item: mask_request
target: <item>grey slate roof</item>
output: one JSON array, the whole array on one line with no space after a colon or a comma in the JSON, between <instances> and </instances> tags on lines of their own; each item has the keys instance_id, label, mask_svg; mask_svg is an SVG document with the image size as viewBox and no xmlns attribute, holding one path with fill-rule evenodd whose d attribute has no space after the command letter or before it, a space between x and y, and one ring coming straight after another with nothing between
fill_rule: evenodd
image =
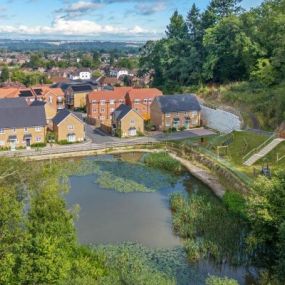
<instances>
[{"instance_id":1,"label":"grey slate roof","mask_svg":"<svg viewBox=\"0 0 285 285\"><path fill-rule=\"evenodd\" d=\"M71 89L75 92L89 92L93 91L93 88L89 85L75 85L71 86Z\"/></svg>"},{"instance_id":2,"label":"grey slate roof","mask_svg":"<svg viewBox=\"0 0 285 285\"><path fill-rule=\"evenodd\" d=\"M31 107L27 105L17 106L13 106L14 102L7 107L7 103L2 103L0 99L0 110L1 108L0 115L0 128L23 128L27 127L46 126L46 119L45 110L43 105L39 106L35 106Z\"/></svg>"},{"instance_id":3,"label":"grey slate roof","mask_svg":"<svg viewBox=\"0 0 285 285\"><path fill-rule=\"evenodd\" d=\"M57 125L64 120L67 116L71 114L71 112L70 111L66 109L62 109L62 110L58 112L56 116L53 118L53 122Z\"/></svg>"},{"instance_id":4,"label":"grey slate roof","mask_svg":"<svg viewBox=\"0 0 285 285\"><path fill-rule=\"evenodd\" d=\"M162 112L165 113L179 112L194 111L200 111L201 107L198 101L196 96L193 94L178 94L174 95L169 95L159 96L155 99L158 103Z\"/></svg>"},{"instance_id":5,"label":"grey slate roof","mask_svg":"<svg viewBox=\"0 0 285 285\"><path fill-rule=\"evenodd\" d=\"M131 111L131 107L127 105L123 104L122 104L114 111L113 116L113 118L117 121L121 120L125 115Z\"/></svg>"},{"instance_id":6,"label":"grey slate roof","mask_svg":"<svg viewBox=\"0 0 285 285\"><path fill-rule=\"evenodd\" d=\"M31 106L43 106L47 103L46 102L38 100L33 101L30 105Z\"/></svg>"},{"instance_id":7,"label":"grey slate roof","mask_svg":"<svg viewBox=\"0 0 285 285\"><path fill-rule=\"evenodd\" d=\"M5 99L0 99L0 108L9 108L24 107L28 107L28 105L25 98L3 98Z\"/></svg>"}]
</instances>

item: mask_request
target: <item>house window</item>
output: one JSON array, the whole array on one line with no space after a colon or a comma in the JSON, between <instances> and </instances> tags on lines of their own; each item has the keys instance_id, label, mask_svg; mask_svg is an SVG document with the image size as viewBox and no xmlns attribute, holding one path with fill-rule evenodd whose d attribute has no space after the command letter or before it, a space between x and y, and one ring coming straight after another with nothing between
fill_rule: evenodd
<instances>
[{"instance_id":1,"label":"house window","mask_svg":"<svg viewBox=\"0 0 285 285\"><path fill-rule=\"evenodd\" d=\"M165 125L165 127L170 127L170 123L168 122L166 122Z\"/></svg>"},{"instance_id":2,"label":"house window","mask_svg":"<svg viewBox=\"0 0 285 285\"><path fill-rule=\"evenodd\" d=\"M52 98L53 97L49 96L49 103L52 103Z\"/></svg>"},{"instance_id":3,"label":"house window","mask_svg":"<svg viewBox=\"0 0 285 285\"><path fill-rule=\"evenodd\" d=\"M115 109L114 108L110 108L110 112L114 112Z\"/></svg>"},{"instance_id":4,"label":"house window","mask_svg":"<svg viewBox=\"0 0 285 285\"><path fill-rule=\"evenodd\" d=\"M4 133L4 128L0 128L0 134L4 134L5 132Z\"/></svg>"},{"instance_id":5,"label":"house window","mask_svg":"<svg viewBox=\"0 0 285 285\"><path fill-rule=\"evenodd\" d=\"M100 100L100 103L101 105L105 105L106 101L107 100Z\"/></svg>"},{"instance_id":6,"label":"house window","mask_svg":"<svg viewBox=\"0 0 285 285\"><path fill-rule=\"evenodd\" d=\"M199 113L196 111L192 111L192 115L195 116Z\"/></svg>"},{"instance_id":7,"label":"house window","mask_svg":"<svg viewBox=\"0 0 285 285\"><path fill-rule=\"evenodd\" d=\"M139 99L135 99L134 102L136 104L140 103L140 100Z\"/></svg>"},{"instance_id":8,"label":"house window","mask_svg":"<svg viewBox=\"0 0 285 285\"><path fill-rule=\"evenodd\" d=\"M130 122L130 126L134 126L135 124L135 120L131 120Z\"/></svg>"},{"instance_id":9,"label":"house window","mask_svg":"<svg viewBox=\"0 0 285 285\"><path fill-rule=\"evenodd\" d=\"M112 105L115 104L115 100L110 100L110 104Z\"/></svg>"},{"instance_id":10,"label":"house window","mask_svg":"<svg viewBox=\"0 0 285 285\"><path fill-rule=\"evenodd\" d=\"M96 100L92 100L92 104L96 104L98 102Z\"/></svg>"},{"instance_id":11,"label":"house window","mask_svg":"<svg viewBox=\"0 0 285 285\"><path fill-rule=\"evenodd\" d=\"M165 113L165 117L170 117L170 113Z\"/></svg>"},{"instance_id":12,"label":"house window","mask_svg":"<svg viewBox=\"0 0 285 285\"><path fill-rule=\"evenodd\" d=\"M120 103L124 103L124 100L120 99L119 102Z\"/></svg>"},{"instance_id":13,"label":"house window","mask_svg":"<svg viewBox=\"0 0 285 285\"><path fill-rule=\"evenodd\" d=\"M148 101L148 99L144 99L144 103L147 103Z\"/></svg>"},{"instance_id":14,"label":"house window","mask_svg":"<svg viewBox=\"0 0 285 285\"><path fill-rule=\"evenodd\" d=\"M16 133L16 129L14 128L12 129L14 133Z\"/></svg>"},{"instance_id":15,"label":"house window","mask_svg":"<svg viewBox=\"0 0 285 285\"><path fill-rule=\"evenodd\" d=\"M151 103L152 101L152 99L148 99L148 102Z\"/></svg>"},{"instance_id":16,"label":"house window","mask_svg":"<svg viewBox=\"0 0 285 285\"><path fill-rule=\"evenodd\" d=\"M24 130L25 134L26 133L28 132L28 128L25 127Z\"/></svg>"},{"instance_id":17,"label":"house window","mask_svg":"<svg viewBox=\"0 0 285 285\"><path fill-rule=\"evenodd\" d=\"M175 115L175 116L179 116L179 115L178 111Z\"/></svg>"},{"instance_id":18,"label":"house window","mask_svg":"<svg viewBox=\"0 0 285 285\"><path fill-rule=\"evenodd\" d=\"M40 132L42 129L42 127L38 127L40 126L36 127L35 126L35 131L38 132Z\"/></svg>"},{"instance_id":19,"label":"house window","mask_svg":"<svg viewBox=\"0 0 285 285\"><path fill-rule=\"evenodd\" d=\"M93 113L96 113L97 111L95 107L93 110Z\"/></svg>"},{"instance_id":20,"label":"house window","mask_svg":"<svg viewBox=\"0 0 285 285\"><path fill-rule=\"evenodd\" d=\"M101 108L101 112L104 113L105 111L105 109L103 108Z\"/></svg>"},{"instance_id":21,"label":"house window","mask_svg":"<svg viewBox=\"0 0 285 285\"><path fill-rule=\"evenodd\" d=\"M36 142L41 142L42 141L41 137L36 137Z\"/></svg>"},{"instance_id":22,"label":"house window","mask_svg":"<svg viewBox=\"0 0 285 285\"><path fill-rule=\"evenodd\" d=\"M68 125L68 130L74 130L74 126L72 125Z\"/></svg>"},{"instance_id":23,"label":"house window","mask_svg":"<svg viewBox=\"0 0 285 285\"><path fill-rule=\"evenodd\" d=\"M0 146L4 146L5 144L5 142L1 140L0 141Z\"/></svg>"},{"instance_id":24,"label":"house window","mask_svg":"<svg viewBox=\"0 0 285 285\"><path fill-rule=\"evenodd\" d=\"M188 112L184 112L184 115L188 115Z\"/></svg>"},{"instance_id":25,"label":"house window","mask_svg":"<svg viewBox=\"0 0 285 285\"><path fill-rule=\"evenodd\" d=\"M100 116L100 120L104 120L105 118L105 116Z\"/></svg>"}]
</instances>

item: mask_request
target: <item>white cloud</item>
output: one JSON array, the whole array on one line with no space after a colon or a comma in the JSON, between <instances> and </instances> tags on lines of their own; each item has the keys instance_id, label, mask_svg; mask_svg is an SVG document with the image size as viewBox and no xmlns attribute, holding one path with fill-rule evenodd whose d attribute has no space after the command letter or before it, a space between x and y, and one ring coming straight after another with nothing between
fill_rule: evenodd
<instances>
[{"instance_id":1,"label":"white cloud","mask_svg":"<svg viewBox=\"0 0 285 285\"><path fill-rule=\"evenodd\" d=\"M136 26L129 28L119 26L107 25L101 25L93 21L85 20L67 20L63 18L56 18L50 26L32 26L34 27L23 25L18 26L4 25L0 25L0 34L35 35L45 36L50 35L50 36L54 35L58 36L62 35L67 36L93 36L106 35L129 36L151 36L155 37L159 35L155 31L151 31L144 29L140 26Z\"/></svg>"}]
</instances>

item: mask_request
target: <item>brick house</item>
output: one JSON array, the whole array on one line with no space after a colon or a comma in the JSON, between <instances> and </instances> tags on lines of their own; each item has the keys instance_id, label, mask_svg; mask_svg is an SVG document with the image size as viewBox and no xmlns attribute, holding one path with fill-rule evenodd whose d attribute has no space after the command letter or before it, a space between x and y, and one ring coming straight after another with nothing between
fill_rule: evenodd
<instances>
[{"instance_id":1,"label":"brick house","mask_svg":"<svg viewBox=\"0 0 285 285\"><path fill-rule=\"evenodd\" d=\"M114 135L118 134L120 137L130 137L138 135L140 133L144 133L144 120L142 116L136 111L132 109L128 106L124 104L122 104L113 112L112 119L112 134Z\"/></svg>"},{"instance_id":2,"label":"brick house","mask_svg":"<svg viewBox=\"0 0 285 285\"><path fill-rule=\"evenodd\" d=\"M97 126L104 125L111 126L112 114L120 105L125 103L125 97L127 93L132 87L115 87L110 90L102 90L93 92L88 94L87 99L86 109L87 113L87 119L89 123Z\"/></svg>"},{"instance_id":3,"label":"brick house","mask_svg":"<svg viewBox=\"0 0 285 285\"><path fill-rule=\"evenodd\" d=\"M151 120L155 126L157 130L163 131L173 127L177 129L182 128L188 129L200 126L201 122L201 107L195 95L191 94L184 94L178 95L168 95L156 97L150 107Z\"/></svg>"},{"instance_id":4,"label":"brick house","mask_svg":"<svg viewBox=\"0 0 285 285\"><path fill-rule=\"evenodd\" d=\"M85 140L85 127L84 122L75 115L68 110L67 109L63 109L62 111L61 109L53 119L53 130L55 134L57 142L58 141L77 142L81 142Z\"/></svg>"},{"instance_id":5,"label":"brick house","mask_svg":"<svg viewBox=\"0 0 285 285\"><path fill-rule=\"evenodd\" d=\"M29 148L32 144L41 143L45 143L46 129L46 119L44 107L43 105L32 106L28 105L24 98L13 98L9 99L0 99L0 147L9 147L14 150L18 147L25 147Z\"/></svg>"},{"instance_id":6,"label":"brick house","mask_svg":"<svg viewBox=\"0 0 285 285\"><path fill-rule=\"evenodd\" d=\"M126 104L130 106L133 110L134 109L143 116L144 120L149 120L150 118L150 108L151 104L156 97L158 96L162 96L163 94L159 89L153 88L138 88L140 89L133 88L127 93L126 98Z\"/></svg>"}]
</instances>

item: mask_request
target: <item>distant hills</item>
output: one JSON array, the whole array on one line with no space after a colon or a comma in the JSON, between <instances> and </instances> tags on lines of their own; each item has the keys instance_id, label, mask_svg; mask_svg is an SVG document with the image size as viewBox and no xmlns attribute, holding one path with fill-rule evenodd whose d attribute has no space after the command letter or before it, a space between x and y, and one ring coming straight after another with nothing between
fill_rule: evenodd
<instances>
[{"instance_id":1,"label":"distant hills","mask_svg":"<svg viewBox=\"0 0 285 285\"><path fill-rule=\"evenodd\" d=\"M45 40L22 40L4 39L0 39L0 50L15 51L27 52L28 51L51 51L55 52L74 51L81 51L86 52L94 50L104 51L108 52L109 51L117 50L134 53L138 51L140 47L144 46L144 42L127 41L123 42L117 41L93 41L87 40L83 41Z\"/></svg>"}]
</instances>

